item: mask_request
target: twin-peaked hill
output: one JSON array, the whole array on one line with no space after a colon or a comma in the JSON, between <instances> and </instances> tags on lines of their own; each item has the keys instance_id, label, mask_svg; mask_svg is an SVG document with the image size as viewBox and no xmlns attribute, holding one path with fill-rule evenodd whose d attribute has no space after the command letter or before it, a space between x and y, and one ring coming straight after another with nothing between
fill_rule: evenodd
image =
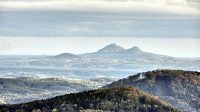
<instances>
[{"instance_id":1,"label":"twin-peaked hill","mask_svg":"<svg viewBox=\"0 0 200 112\"><path fill-rule=\"evenodd\" d=\"M160 55L146 52L141 50L139 47L135 46L131 48L127 49L124 48L116 44L111 44L109 45L108 45L101 49L96 52L92 53L81 54L81 56L85 57L100 58L122 59L129 59L140 60L142 59L147 60L158 59L162 58L163 59L167 59L172 58L172 57Z\"/></svg>"},{"instance_id":2,"label":"twin-peaked hill","mask_svg":"<svg viewBox=\"0 0 200 112\"><path fill-rule=\"evenodd\" d=\"M127 49L124 48L116 44L111 44L109 45L108 45L101 49L96 52L96 54L125 54L136 53L134 54L146 53L139 48L140 47L135 46L131 48Z\"/></svg>"}]
</instances>

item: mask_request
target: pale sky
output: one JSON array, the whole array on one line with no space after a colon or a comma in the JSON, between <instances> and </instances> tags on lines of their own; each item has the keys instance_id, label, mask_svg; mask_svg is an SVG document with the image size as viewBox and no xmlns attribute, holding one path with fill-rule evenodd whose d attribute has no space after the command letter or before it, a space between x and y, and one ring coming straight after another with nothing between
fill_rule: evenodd
<instances>
[{"instance_id":1,"label":"pale sky","mask_svg":"<svg viewBox=\"0 0 200 112\"><path fill-rule=\"evenodd\" d=\"M198 0L0 0L0 55L9 54L35 54L33 55L42 54L58 54L63 52L80 53L95 51L108 44L112 43L116 43L126 48L137 45L143 50L155 53L174 56L189 57L200 57L200 46L196 43L200 43L200 7L199 9L200 1Z\"/></svg>"},{"instance_id":2,"label":"pale sky","mask_svg":"<svg viewBox=\"0 0 200 112\"><path fill-rule=\"evenodd\" d=\"M42 9L51 10L74 10L94 12L122 12L126 12L130 11L131 12L138 11L151 12L172 13L194 15L199 14L199 12L195 10L199 8L197 7L200 3L198 0L0 0L0 5L3 10L44 10Z\"/></svg>"}]
</instances>

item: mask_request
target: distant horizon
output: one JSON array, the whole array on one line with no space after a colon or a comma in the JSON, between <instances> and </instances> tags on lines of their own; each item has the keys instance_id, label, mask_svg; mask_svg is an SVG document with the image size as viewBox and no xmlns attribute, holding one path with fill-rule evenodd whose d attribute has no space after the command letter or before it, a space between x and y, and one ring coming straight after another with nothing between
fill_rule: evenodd
<instances>
[{"instance_id":1,"label":"distant horizon","mask_svg":"<svg viewBox=\"0 0 200 112\"><path fill-rule=\"evenodd\" d=\"M199 42L200 44L200 39L176 38L107 38L90 38L86 37L82 38L50 38L46 37L42 38L16 38L12 37L14 38L1 38L0 45L0 55L52 55L56 55L64 53L79 54L90 53L95 52L110 44L116 44L126 49L136 46L140 48L141 50L146 52L175 57L198 58L200 57L200 49Z\"/></svg>"}]
</instances>

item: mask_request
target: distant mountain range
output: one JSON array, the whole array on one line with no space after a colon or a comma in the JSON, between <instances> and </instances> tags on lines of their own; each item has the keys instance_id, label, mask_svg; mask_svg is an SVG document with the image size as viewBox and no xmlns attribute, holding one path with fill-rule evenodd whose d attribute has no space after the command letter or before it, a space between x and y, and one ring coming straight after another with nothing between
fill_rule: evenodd
<instances>
[{"instance_id":1,"label":"distant mountain range","mask_svg":"<svg viewBox=\"0 0 200 112\"><path fill-rule=\"evenodd\" d=\"M46 68L50 67L59 68L76 68L81 69L79 68L86 69L133 69L140 68L145 69L150 68L147 70L161 69L170 68L188 70L198 70L197 68L200 64L200 59L180 58L176 58L168 56L161 55L150 53L143 51L139 48L137 46L127 49L125 49L115 44L111 44L109 45L104 47L96 52L91 53L79 54L78 55L69 53L64 53L57 55L53 56L49 56L24 58L25 57L19 58L3 58L0 62L0 66L7 67L22 67L24 68L29 67L33 68L38 67L36 68L41 68L45 67Z\"/></svg>"},{"instance_id":2,"label":"distant mountain range","mask_svg":"<svg viewBox=\"0 0 200 112\"><path fill-rule=\"evenodd\" d=\"M128 58L139 58L139 56L146 57L144 58L152 57L150 58L155 57L170 58L170 56L167 56L155 54L142 51L139 47L135 46L131 48L127 49L124 48L116 44L110 44L106 46L96 52L90 53L79 54L65 53L60 54L53 56L45 57L48 58L65 59L72 59L89 58L93 57L96 58L101 58L105 57L110 58L118 58L116 57L121 58L125 57Z\"/></svg>"}]
</instances>

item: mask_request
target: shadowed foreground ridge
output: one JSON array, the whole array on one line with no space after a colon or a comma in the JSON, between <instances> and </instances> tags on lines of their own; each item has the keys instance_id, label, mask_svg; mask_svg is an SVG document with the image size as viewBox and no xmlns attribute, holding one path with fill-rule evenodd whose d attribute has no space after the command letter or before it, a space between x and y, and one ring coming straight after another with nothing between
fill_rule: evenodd
<instances>
[{"instance_id":1,"label":"shadowed foreground ridge","mask_svg":"<svg viewBox=\"0 0 200 112\"><path fill-rule=\"evenodd\" d=\"M105 87L117 87L121 85L128 86L132 86L144 91L153 95L159 96L162 99L168 102L177 108L177 109L190 112L200 110L200 72L189 71L177 70L157 70L155 71L151 71L137 74L124 79L119 80L108 85Z\"/></svg>"},{"instance_id":2,"label":"shadowed foreground ridge","mask_svg":"<svg viewBox=\"0 0 200 112\"><path fill-rule=\"evenodd\" d=\"M99 110L99 112L108 111L137 112L179 112L167 103L157 98L132 87L119 87L117 88L116 88L92 90L79 93L74 93L60 96L50 99L44 100L40 100L27 103L12 105L4 105L0 106L0 112L4 112L11 111L9 112L22 111L27 111L29 112L34 111L55 112L75 112L79 111L90 112L97 110Z\"/></svg>"}]
</instances>

